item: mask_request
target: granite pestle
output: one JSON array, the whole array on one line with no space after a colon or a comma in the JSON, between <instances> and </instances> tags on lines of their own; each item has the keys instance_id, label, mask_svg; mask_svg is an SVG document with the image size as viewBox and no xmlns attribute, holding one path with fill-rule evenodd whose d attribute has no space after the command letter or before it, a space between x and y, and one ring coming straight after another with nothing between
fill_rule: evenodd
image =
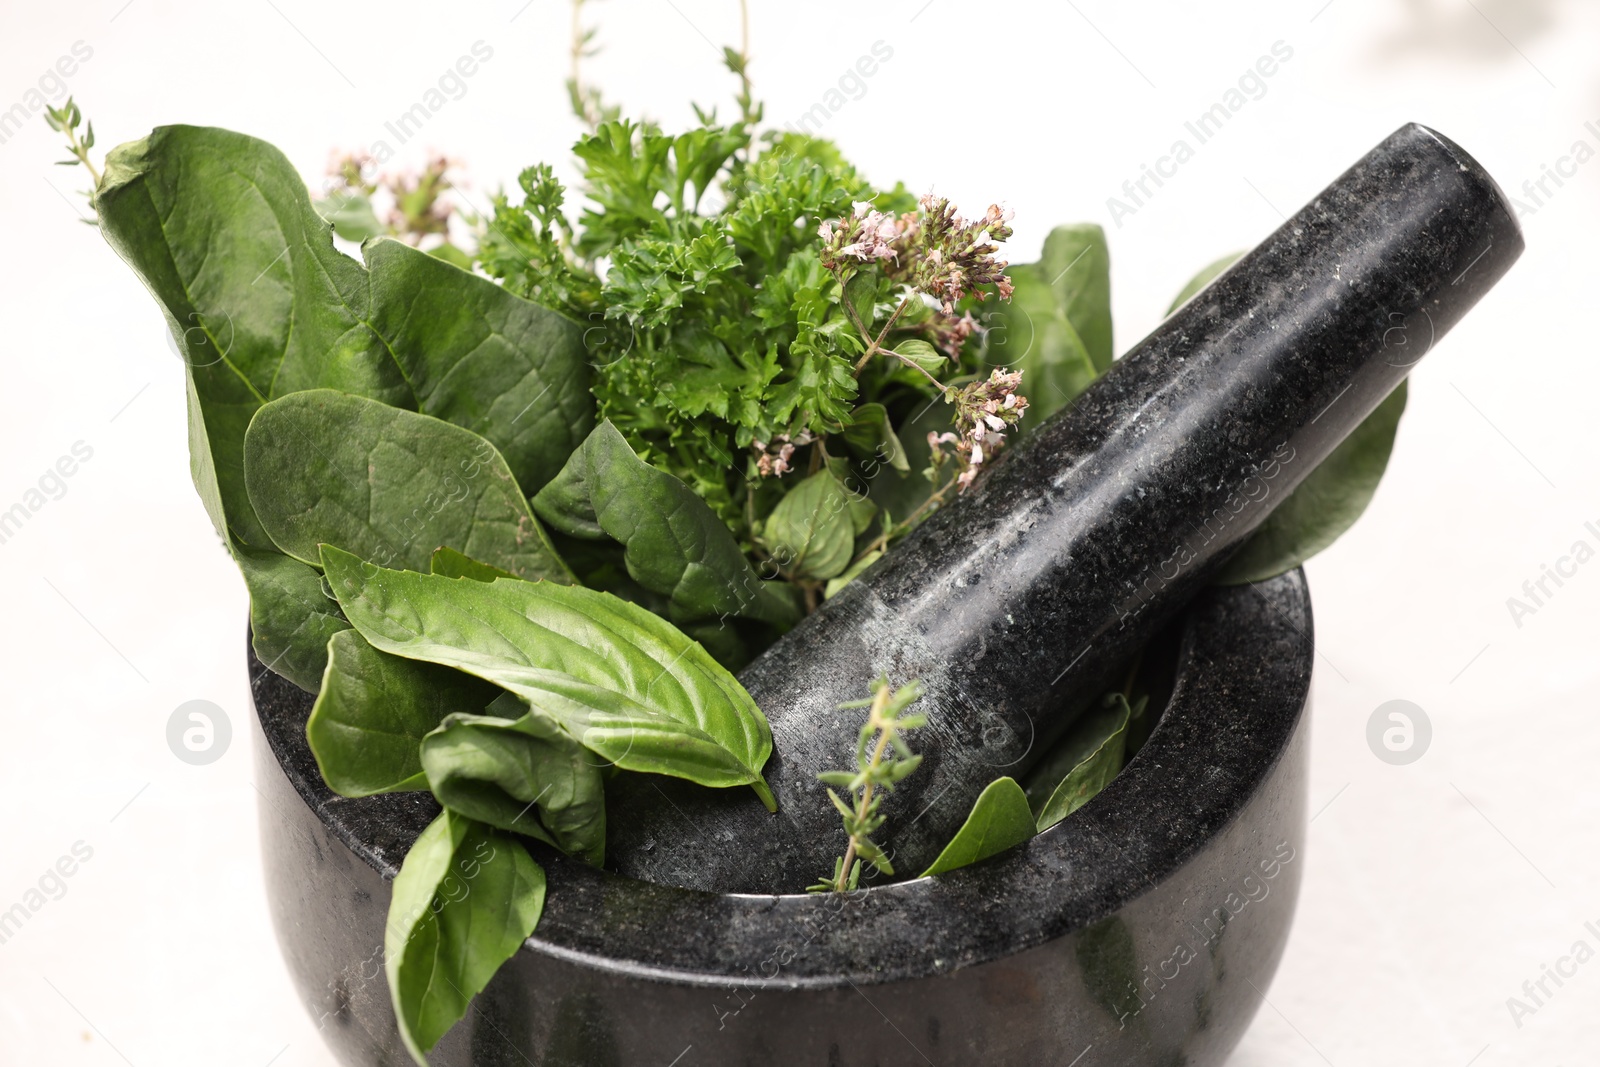
<instances>
[{"instance_id":1,"label":"granite pestle","mask_svg":"<svg viewBox=\"0 0 1600 1067\"><path fill-rule=\"evenodd\" d=\"M924 762L885 802L886 823L879 836L901 877L922 871L963 823L977 794L996 776L1023 774L1089 702L1100 696L1143 644L1208 582L1233 550L1400 382L1412 367L1503 275L1524 249L1520 228L1502 191L1476 161L1443 135L1413 123L1396 131L1119 360L1072 405L1032 430L969 491L944 508L745 669L740 677L771 722L775 751L764 772L780 806L770 815L747 789L710 790L661 776L621 775L608 788L608 863L627 877L717 892L794 893L830 874L846 840L816 773L851 767L864 712L835 706L865 696L878 674L898 685L920 677L927 693L917 706L930 722L910 738Z\"/></svg>"}]
</instances>

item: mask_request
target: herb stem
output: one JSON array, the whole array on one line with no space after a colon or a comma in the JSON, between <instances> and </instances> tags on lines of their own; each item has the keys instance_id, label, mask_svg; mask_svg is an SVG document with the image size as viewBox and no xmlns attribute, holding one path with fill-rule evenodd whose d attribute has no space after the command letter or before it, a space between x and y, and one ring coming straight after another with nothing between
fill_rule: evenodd
<instances>
[{"instance_id":1,"label":"herb stem","mask_svg":"<svg viewBox=\"0 0 1600 1067\"><path fill-rule=\"evenodd\" d=\"M933 492L902 521L889 524L882 533L866 546L851 562L850 567L859 563L868 555L885 547L890 539L909 531L916 520L931 508L941 504L950 487L955 484L954 479L950 479Z\"/></svg>"},{"instance_id":2,"label":"herb stem","mask_svg":"<svg viewBox=\"0 0 1600 1067\"><path fill-rule=\"evenodd\" d=\"M879 767L890 738L889 724L883 718L882 713L891 695L888 687L884 686L875 693L869 713L869 722L877 728L878 735L867 770L869 772ZM834 889L838 892L846 892L849 886L850 875L858 848L858 834L851 834ZM856 806L857 822L864 821L870 808L874 785L869 774Z\"/></svg>"},{"instance_id":3,"label":"herb stem","mask_svg":"<svg viewBox=\"0 0 1600 1067\"><path fill-rule=\"evenodd\" d=\"M875 339L866 328L862 326L863 338L868 341L868 348L854 367L854 374L858 377L872 357L883 351L883 343L891 329L907 308L915 295L913 292L907 292ZM845 300L846 308L851 306ZM856 319L858 326L860 326L860 320ZM853 308L851 313L854 318Z\"/></svg>"}]
</instances>

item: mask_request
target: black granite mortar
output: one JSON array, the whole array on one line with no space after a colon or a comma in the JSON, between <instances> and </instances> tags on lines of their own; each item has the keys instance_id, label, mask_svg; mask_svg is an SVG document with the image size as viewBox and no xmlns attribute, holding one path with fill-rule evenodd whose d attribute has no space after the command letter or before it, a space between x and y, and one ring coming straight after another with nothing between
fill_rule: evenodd
<instances>
[{"instance_id":1,"label":"black granite mortar","mask_svg":"<svg viewBox=\"0 0 1600 1067\"><path fill-rule=\"evenodd\" d=\"M1304 576L1298 571L1259 585L1204 591L1183 617L1173 693L1153 735L1120 776L1070 819L1017 848L965 870L836 896L712 894L630 880L534 847L550 883L541 925L431 1056L436 1067L702 1065L870 1067L905 1064L1202 1067L1223 1062L1254 1014L1282 953L1304 864L1306 737L1302 722L1313 660L1311 608ZM439 810L426 792L347 800L325 788L303 735L313 698L252 660L264 861L275 924L293 979L326 1040L346 1065L406 1065L383 973L382 942L391 881L410 843Z\"/></svg>"}]
</instances>

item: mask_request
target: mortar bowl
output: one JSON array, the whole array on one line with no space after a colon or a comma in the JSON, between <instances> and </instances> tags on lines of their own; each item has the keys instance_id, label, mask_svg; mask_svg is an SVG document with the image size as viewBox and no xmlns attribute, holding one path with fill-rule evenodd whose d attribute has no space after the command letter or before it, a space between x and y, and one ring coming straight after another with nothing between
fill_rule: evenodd
<instances>
[{"instance_id":1,"label":"mortar bowl","mask_svg":"<svg viewBox=\"0 0 1600 1067\"><path fill-rule=\"evenodd\" d=\"M1026 843L964 870L837 895L718 895L629 880L531 844L549 879L540 925L429 1057L435 1067L601 1067L986 1065L1202 1067L1224 1063L1260 1005L1284 949L1304 865L1307 699L1314 655L1309 591L1301 571L1260 584L1206 590L1180 618L1172 689L1154 733L1122 772L1081 810ZM410 1064L398 1035L383 971L384 928L392 880L411 843L439 810L427 792L344 799L325 787L304 736L313 698L251 659L263 863L277 935L295 984L325 1042L348 1067ZM686 824L682 847L715 848Z\"/></svg>"}]
</instances>

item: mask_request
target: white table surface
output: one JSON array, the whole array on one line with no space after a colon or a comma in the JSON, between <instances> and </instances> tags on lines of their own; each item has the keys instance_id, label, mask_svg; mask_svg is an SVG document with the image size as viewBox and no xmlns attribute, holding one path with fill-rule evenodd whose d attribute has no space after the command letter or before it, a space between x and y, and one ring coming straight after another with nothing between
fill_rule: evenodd
<instances>
[{"instance_id":1,"label":"white table surface","mask_svg":"<svg viewBox=\"0 0 1600 1067\"><path fill-rule=\"evenodd\" d=\"M1596 452L1597 162L1589 162L1524 219L1529 248L1521 264L1418 369L1388 478L1361 524L1310 567L1319 642L1304 891L1286 958L1232 1064L1239 1067L1591 1064L1600 963L1586 963L1532 1014L1514 1020L1506 1002L1581 939L1600 949L1584 922L1600 919L1600 806L1592 769L1600 752L1600 561L1587 564L1519 628L1505 602L1600 521ZM285 976L262 896L241 645L246 596L188 481L181 372L155 304L70 204L83 172L54 167L56 139L38 118L0 147L4 388L0 395L0 507L9 507L80 440L94 455L0 552L5 726L0 742L0 910L11 905L80 840L93 854L0 953L0 1064L309 1066L333 1063ZM1146 333L1190 272L1224 252L1252 245L1378 140L1408 119L1434 124L1474 153L1514 194L1581 141L1600 149L1600 79L1594 61L1600 12L1575 0L1297 0L1293 2L961 5L950 0L780 5L754 0L753 76L774 120L797 119L880 39L894 54L825 128L874 179L936 190L975 210L1001 197L1018 211L1014 258L1031 259L1052 224L1089 219L1109 227L1119 351ZM101 0L11 7L0 40L0 109L11 106L78 40L94 52L69 81L106 148L169 121L225 125L272 140L314 179L333 145L368 144L479 39L495 54L398 158L418 164L425 143L466 161L479 198L535 160L564 161L577 128L564 109L566 6L551 0L456 5ZM606 50L590 67L611 98L672 124L687 121L689 98L733 107L712 47L737 38L733 0L609 0L593 7ZM1279 40L1294 51L1265 87L1140 210L1113 226L1107 202ZM189 767L166 748L167 716L189 699L214 700L232 717L236 743L216 764ZM1368 715L1393 697L1422 705L1435 728L1431 750L1409 767L1380 763L1364 741Z\"/></svg>"}]
</instances>

